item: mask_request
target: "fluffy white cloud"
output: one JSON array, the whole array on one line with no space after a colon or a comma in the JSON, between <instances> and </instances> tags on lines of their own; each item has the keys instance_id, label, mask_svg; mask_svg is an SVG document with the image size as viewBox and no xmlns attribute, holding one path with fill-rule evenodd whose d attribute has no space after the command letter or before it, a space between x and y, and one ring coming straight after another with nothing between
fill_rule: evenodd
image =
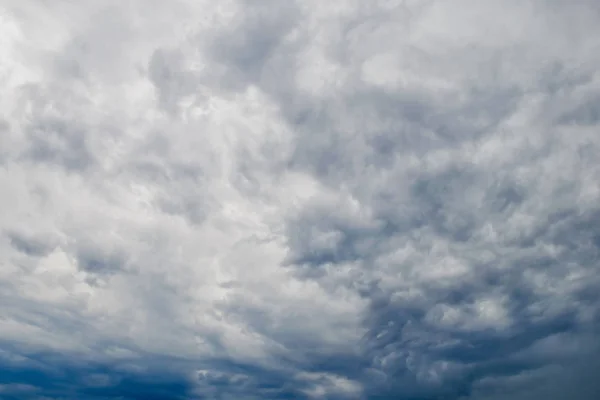
<instances>
[{"instance_id":1,"label":"fluffy white cloud","mask_svg":"<svg viewBox=\"0 0 600 400\"><path fill-rule=\"evenodd\" d=\"M152 389L159 398L367 398L384 397L493 399L505 395L518 398L544 392L542 380L560 376L566 393L585 387L578 396L591 399L597 387L589 380L562 373L571 365L584 371L591 367L600 320L600 252L599 71L600 23L594 1L336 1L176 1L32 2L0 1L0 243L0 342L6 350L0 358L0 392L14 396L58 398L110 397L145 398Z\"/></svg>"}]
</instances>

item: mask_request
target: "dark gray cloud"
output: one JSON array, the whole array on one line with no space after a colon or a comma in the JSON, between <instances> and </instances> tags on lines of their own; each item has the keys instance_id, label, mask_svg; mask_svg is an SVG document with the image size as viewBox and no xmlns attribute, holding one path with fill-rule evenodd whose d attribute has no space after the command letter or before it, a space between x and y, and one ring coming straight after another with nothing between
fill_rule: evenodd
<instances>
[{"instance_id":1,"label":"dark gray cloud","mask_svg":"<svg viewBox=\"0 0 600 400\"><path fill-rule=\"evenodd\" d=\"M503 398L596 399L600 392L594 373L600 353L600 185L598 118L599 17L596 1L354 1L251 2L246 0L147 2L48 5L40 1L19 4L0 0L0 79L5 90L0 99L0 309L0 397L26 399L427 399L492 400Z\"/></svg>"}]
</instances>

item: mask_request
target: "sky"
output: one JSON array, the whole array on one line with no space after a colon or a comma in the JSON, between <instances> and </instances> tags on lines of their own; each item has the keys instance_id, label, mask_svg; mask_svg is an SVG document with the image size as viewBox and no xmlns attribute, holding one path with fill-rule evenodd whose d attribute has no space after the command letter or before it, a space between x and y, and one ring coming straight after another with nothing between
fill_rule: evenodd
<instances>
[{"instance_id":1,"label":"sky","mask_svg":"<svg viewBox=\"0 0 600 400\"><path fill-rule=\"evenodd\" d=\"M441 400L600 399L600 89L600 2L593 0L80 0L0 0L0 396L1 400L368 399Z\"/></svg>"}]
</instances>

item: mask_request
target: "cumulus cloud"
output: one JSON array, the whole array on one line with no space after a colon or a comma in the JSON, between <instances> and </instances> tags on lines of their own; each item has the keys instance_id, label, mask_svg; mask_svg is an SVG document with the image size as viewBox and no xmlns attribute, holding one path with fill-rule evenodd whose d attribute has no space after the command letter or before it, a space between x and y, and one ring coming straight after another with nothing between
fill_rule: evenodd
<instances>
[{"instance_id":1,"label":"cumulus cloud","mask_svg":"<svg viewBox=\"0 0 600 400\"><path fill-rule=\"evenodd\" d=\"M600 10L595 1L355 0L334 1L198 1L0 2L0 228L0 397L31 399L130 399L381 398L488 400L504 398L596 399L600 388L595 380L600 332L600 164L599 160Z\"/></svg>"}]
</instances>

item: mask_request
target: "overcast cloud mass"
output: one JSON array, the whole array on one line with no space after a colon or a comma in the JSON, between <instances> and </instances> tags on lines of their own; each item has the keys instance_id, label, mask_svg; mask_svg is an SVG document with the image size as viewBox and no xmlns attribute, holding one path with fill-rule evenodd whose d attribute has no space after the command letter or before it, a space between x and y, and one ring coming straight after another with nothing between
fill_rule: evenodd
<instances>
[{"instance_id":1,"label":"overcast cloud mass","mask_svg":"<svg viewBox=\"0 0 600 400\"><path fill-rule=\"evenodd\" d=\"M0 0L0 399L80 400L218 399L597 400L600 396L600 8L598 0L96 0Z\"/></svg>"}]
</instances>

